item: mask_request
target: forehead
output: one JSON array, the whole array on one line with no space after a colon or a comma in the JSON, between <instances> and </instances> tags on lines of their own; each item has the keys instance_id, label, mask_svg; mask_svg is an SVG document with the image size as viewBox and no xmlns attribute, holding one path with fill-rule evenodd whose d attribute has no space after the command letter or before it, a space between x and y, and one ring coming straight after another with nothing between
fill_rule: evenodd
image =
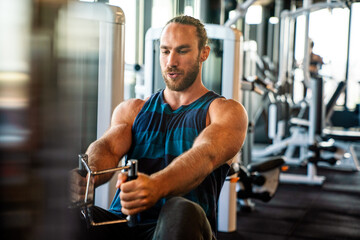
<instances>
[{"instance_id":1,"label":"forehead","mask_svg":"<svg viewBox=\"0 0 360 240\"><path fill-rule=\"evenodd\" d=\"M163 29L160 40L160 44L168 46L173 45L180 45L184 44L195 45L197 46L197 41L198 43L196 28L195 26L176 23L170 23Z\"/></svg>"}]
</instances>

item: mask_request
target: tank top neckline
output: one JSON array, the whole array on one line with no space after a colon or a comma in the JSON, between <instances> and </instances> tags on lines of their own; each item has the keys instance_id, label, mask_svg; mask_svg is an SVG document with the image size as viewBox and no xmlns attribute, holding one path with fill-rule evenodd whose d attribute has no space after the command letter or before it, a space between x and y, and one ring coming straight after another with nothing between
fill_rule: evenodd
<instances>
[{"instance_id":1,"label":"tank top neckline","mask_svg":"<svg viewBox=\"0 0 360 240\"><path fill-rule=\"evenodd\" d=\"M164 97L164 90L166 89L162 89L160 92L161 105L165 106L165 108L169 111L173 113L177 113L190 107L194 105L198 102L202 100L204 98L213 93L213 91L209 90L204 94L194 101L189 104L185 105L181 105L180 107L175 110L173 110L169 104L165 102Z\"/></svg>"}]
</instances>

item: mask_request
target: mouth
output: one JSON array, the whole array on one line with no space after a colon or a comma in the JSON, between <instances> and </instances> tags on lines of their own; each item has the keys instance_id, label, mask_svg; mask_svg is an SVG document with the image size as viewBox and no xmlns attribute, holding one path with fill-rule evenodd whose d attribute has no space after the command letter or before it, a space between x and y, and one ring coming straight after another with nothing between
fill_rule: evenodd
<instances>
[{"instance_id":1,"label":"mouth","mask_svg":"<svg viewBox=\"0 0 360 240\"><path fill-rule=\"evenodd\" d=\"M181 75L181 73L179 72L167 72L167 76L172 79L174 79Z\"/></svg>"}]
</instances>

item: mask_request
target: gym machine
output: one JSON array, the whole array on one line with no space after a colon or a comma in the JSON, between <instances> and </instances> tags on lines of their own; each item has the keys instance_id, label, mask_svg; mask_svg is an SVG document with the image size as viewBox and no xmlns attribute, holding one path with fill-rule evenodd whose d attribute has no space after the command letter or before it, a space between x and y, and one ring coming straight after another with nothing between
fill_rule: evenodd
<instances>
[{"instance_id":1,"label":"gym machine","mask_svg":"<svg viewBox=\"0 0 360 240\"><path fill-rule=\"evenodd\" d=\"M130 181L136 179L138 174L138 160L127 160L127 164L125 166L109 169L98 171L93 171L89 168L88 163L88 158L87 154L79 154L79 165L78 170L79 174L83 177L87 177L86 191L85 192L84 199L76 203L75 203L70 207L75 208L80 208L83 219L85 219L88 227L93 226L99 226L113 224L123 223L127 223L129 227L134 227L137 223L137 217L130 215L125 219L114 220L102 222L99 222L94 219L92 212L92 208L94 205L94 194L95 196L94 187L94 177L98 175L113 173L118 171L122 171L127 170L127 181Z\"/></svg>"},{"instance_id":2,"label":"gym machine","mask_svg":"<svg viewBox=\"0 0 360 240\"><path fill-rule=\"evenodd\" d=\"M345 86L340 82L329 104L325 107L323 104L323 79L318 76L310 76L309 67L309 53L308 55L309 43L308 33L309 27L309 16L310 12L326 8L343 8L347 7L345 3L338 2L330 3L319 3L311 5L307 4L310 1L304 1L304 7L295 11L283 11L281 15L281 31L280 36L282 48L280 49L279 72L277 85L282 86L287 84L291 85L291 77L293 65L294 21L299 16L304 15L306 20L304 39L305 44L304 49L304 57L302 69L304 74L304 83L306 87L310 88L312 94L311 98L307 104L309 107L309 120L291 118L289 121L296 126L290 129L290 136L284 139L284 129L276 117L279 115L274 111L269 110L269 118L273 120L269 122L269 132L272 132L273 144L262 150L253 152L253 158L260 158L281 153L285 150L285 157L286 163L300 165L306 162L307 168L307 175L281 174L280 178L281 182L321 185L325 178L317 175L317 166L324 161L328 164L338 164L340 161L345 162L349 156L354 160L352 166L354 170L359 170L358 165L359 165L355 155L330 142L324 142L324 123L328 120L335 102ZM300 148L300 157L293 157L296 148ZM333 152L331 156L325 159L323 152Z\"/></svg>"},{"instance_id":3,"label":"gym machine","mask_svg":"<svg viewBox=\"0 0 360 240\"><path fill-rule=\"evenodd\" d=\"M64 6L60 11L57 23L57 31L60 39L57 47L59 48L62 55L60 57L70 63L64 66L64 73L70 73L67 79L72 79L75 77L80 84L81 92L85 104L89 104L88 98L90 94L94 95L96 99L94 104L90 106L82 106L81 110L82 122L82 148L86 148L90 143L97 139L88 139L87 132L94 132L97 138L101 137L109 127L113 110L123 100L124 68L125 16L121 8L102 3L79 2L71 1ZM101 207L107 209L110 205L112 198L115 193L115 187L116 179L112 179L111 181L95 189L97 193L95 199L96 204ZM91 84L94 90L90 93L83 89L85 84ZM94 125L86 125L89 120L86 117L93 119ZM93 64L91 69L94 73L88 74L90 68L86 68L89 64ZM93 114L93 108L97 109ZM62 84L69 84L66 81Z\"/></svg>"}]
</instances>

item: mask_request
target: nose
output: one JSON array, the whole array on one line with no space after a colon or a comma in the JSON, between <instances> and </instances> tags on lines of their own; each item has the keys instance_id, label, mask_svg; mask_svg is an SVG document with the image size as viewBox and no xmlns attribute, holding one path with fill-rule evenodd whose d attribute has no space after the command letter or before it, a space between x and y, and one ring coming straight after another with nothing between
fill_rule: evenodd
<instances>
[{"instance_id":1,"label":"nose","mask_svg":"<svg viewBox=\"0 0 360 240\"><path fill-rule=\"evenodd\" d=\"M174 67L178 66L178 57L176 52L174 51L173 51L169 53L167 61L167 66L170 67Z\"/></svg>"}]
</instances>

